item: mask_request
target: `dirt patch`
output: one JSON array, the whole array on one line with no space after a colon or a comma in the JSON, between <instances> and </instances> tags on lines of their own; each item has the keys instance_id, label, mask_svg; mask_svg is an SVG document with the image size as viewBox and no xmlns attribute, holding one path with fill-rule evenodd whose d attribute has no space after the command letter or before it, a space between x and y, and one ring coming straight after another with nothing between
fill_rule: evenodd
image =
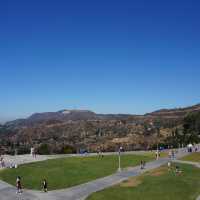
<instances>
[{"instance_id":1,"label":"dirt patch","mask_svg":"<svg viewBox=\"0 0 200 200\"><path fill-rule=\"evenodd\" d=\"M165 167L160 167L158 168L148 172L148 175L153 176L161 176L165 174L166 174L167 170L167 168Z\"/></svg>"},{"instance_id":2,"label":"dirt patch","mask_svg":"<svg viewBox=\"0 0 200 200\"><path fill-rule=\"evenodd\" d=\"M168 171L167 167L165 166L160 167L158 168L147 172L142 175L141 175L138 177L134 177L122 182L120 185L120 187L136 187L144 182L143 181L143 180L145 176L154 176L156 177L161 176L167 173Z\"/></svg>"},{"instance_id":3,"label":"dirt patch","mask_svg":"<svg viewBox=\"0 0 200 200\"><path fill-rule=\"evenodd\" d=\"M131 178L126 181L123 182L119 185L122 187L136 187L142 183L142 178L140 177L136 177L138 178Z\"/></svg>"}]
</instances>

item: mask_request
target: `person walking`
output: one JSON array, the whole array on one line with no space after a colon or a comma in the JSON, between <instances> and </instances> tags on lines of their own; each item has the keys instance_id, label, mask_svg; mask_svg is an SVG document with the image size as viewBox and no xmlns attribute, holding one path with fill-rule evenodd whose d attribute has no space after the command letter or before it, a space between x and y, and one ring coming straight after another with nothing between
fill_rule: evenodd
<instances>
[{"instance_id":1,"label":"person walking","mask_svg":"<svg viewBox=\"0 0 200 200\"><path fill-rule=\"evenodd\" d=\"M2 169L3 167L3 157L0 156L0 163Z\"/></svg>"},{"instance_id":2,"label":"person walking","mask_svg":"<svg viewBox=\"0 0 200 200\"><path fill-rule=\"evenodd\" d=\"M170 159L172 159L172 153L171 149L168 153L169 160Z\"/></svg>"},{"instance_id":3,"label":"person walking","mask_svg":"<svg viewBox=\"0 0 200 200\"><path fill-rule=\"evenodd\" d=\"M171 169L171 162L169 160L167 166L168 164L168 171L172 170Z\"/></svg>"},{"instance_id":4,"label":"person walking","mask_svg":"<svg viewBox=\"0 0 200 200\"><path fill-rule=\"evenodd\" d=\"M20 194L22 193L21 177L19 175L16 180L16 184L17 192L15 193Z\"/></svg>"},{"instance_id":5,"label":"person walking","mask_svg":"<svg viewBox=\"0 0 200 200\"><path fill-rule=\"evenodd\" d=\"M0 162L1 168L5 168L6 167L5 162L3 157L0 157Z\"/></svg>"},{"instance_id":6,"label":"person walking","mask_svg":"<svg viewBox=\"0 0 200 200\"><path fill-rule=\"evenodd\" d=\"M140 168L141 170L144 169L145 165L145 161L141 160L140 164Z\"/></svg>"},{"instance_id":7,"label":"person walking","mask_svg":"<svg viewBox=\"0 0 200 200\"><path fill-rule=\"evenodd\" d=\"M48 192L48 187L46 179L44 179L42 183L42 187L44 192Z\"/></svg>"},{"instance_id":8,"label":"person walking","mask_svg":"<svg viewBox=\"0 0 200 200\"><path fill-rule=\"evenodd\" d=\"M146 163L147 162L143 161L143 169L145 169Z\"/></svg>"},{"instance_id":9,"label":"person walking","mask_svg":"<svg viewBox=\"0 0 200 200\"><path fill-rule=\"evenodd\" d=\"M175 153L173 149L172 151L172 158L174 161L175 157Z\"/></svg>"}]
</instances>

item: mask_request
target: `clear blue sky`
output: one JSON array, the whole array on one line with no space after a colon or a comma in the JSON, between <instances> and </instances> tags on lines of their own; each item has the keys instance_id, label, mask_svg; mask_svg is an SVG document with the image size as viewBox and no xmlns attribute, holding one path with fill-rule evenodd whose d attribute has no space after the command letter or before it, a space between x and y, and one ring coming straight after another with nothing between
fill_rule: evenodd
<instances>
[{"instance_id":1,"label":"clear blue sky","mask_svg":"<svg viewBox=\"0 0 200 200\"><path fill-rule=\"evenodd\" d=\"M51 0L9 0L1 2L0 13L0 119L6 120L26 116L34 112L55 111L62 109L89 109L99 113L133 113L140 114L158 109L192 105L200 102L200 2L191 0L170 0L166 1L156 0L120 0L75 0L71 1Z\"/></svg>"}]
</instances>

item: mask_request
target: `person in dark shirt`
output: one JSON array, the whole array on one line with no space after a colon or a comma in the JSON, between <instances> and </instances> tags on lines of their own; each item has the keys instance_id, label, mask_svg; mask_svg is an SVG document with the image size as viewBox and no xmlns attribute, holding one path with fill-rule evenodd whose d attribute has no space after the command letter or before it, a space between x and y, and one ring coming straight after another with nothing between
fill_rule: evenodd
<instances>
[{"instance_id":1,"label":"person in dark shirt","mask_svg":"<svg viewBox=\"0 0 200 200\"><path fill-rule=\"evenodd\" d=\"M21 177L19 175L16 180L16 184L17 192L15 193L20 194L22 193Z\"/></svg>"},{"instance_id":2,"label":"person in dark shirt","mask_svg":"<svg viewBox=\"0 0 200 200\"><path fill-rule=\"evenodd\" d=\"M48 192L48 187L46 179L44 179L42 183L42 187L44 192Z\"/></svg>"}]
</instances>

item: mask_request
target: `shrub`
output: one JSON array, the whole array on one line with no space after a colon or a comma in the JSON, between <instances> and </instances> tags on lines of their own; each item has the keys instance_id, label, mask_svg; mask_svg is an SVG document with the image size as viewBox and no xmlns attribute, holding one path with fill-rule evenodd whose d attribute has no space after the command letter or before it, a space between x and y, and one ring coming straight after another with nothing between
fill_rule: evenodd
<instances>
[{"instance_id":1,"label":"shrub","mask_svg":"<svg viewBox=\"0 0 200 200\"><path fill-rule=\"evenodd\" d=\"M51 153L51 149L49 145L48 144L44 144L44 143L40 145L37 150L36 150L38 154L43 155L49 155Z\"/></svg>"},{"instance_id":2,"label":"shrub","mask_svg":"<svg viewBox=\"0 0 200 200\"><path fill-rule=\"evenodd\" d=\"M63 147L61 151L61 153L65 154L69 154L76 153L76 150L73 146L67 145Z\"/></svg>"}]
</instances>

